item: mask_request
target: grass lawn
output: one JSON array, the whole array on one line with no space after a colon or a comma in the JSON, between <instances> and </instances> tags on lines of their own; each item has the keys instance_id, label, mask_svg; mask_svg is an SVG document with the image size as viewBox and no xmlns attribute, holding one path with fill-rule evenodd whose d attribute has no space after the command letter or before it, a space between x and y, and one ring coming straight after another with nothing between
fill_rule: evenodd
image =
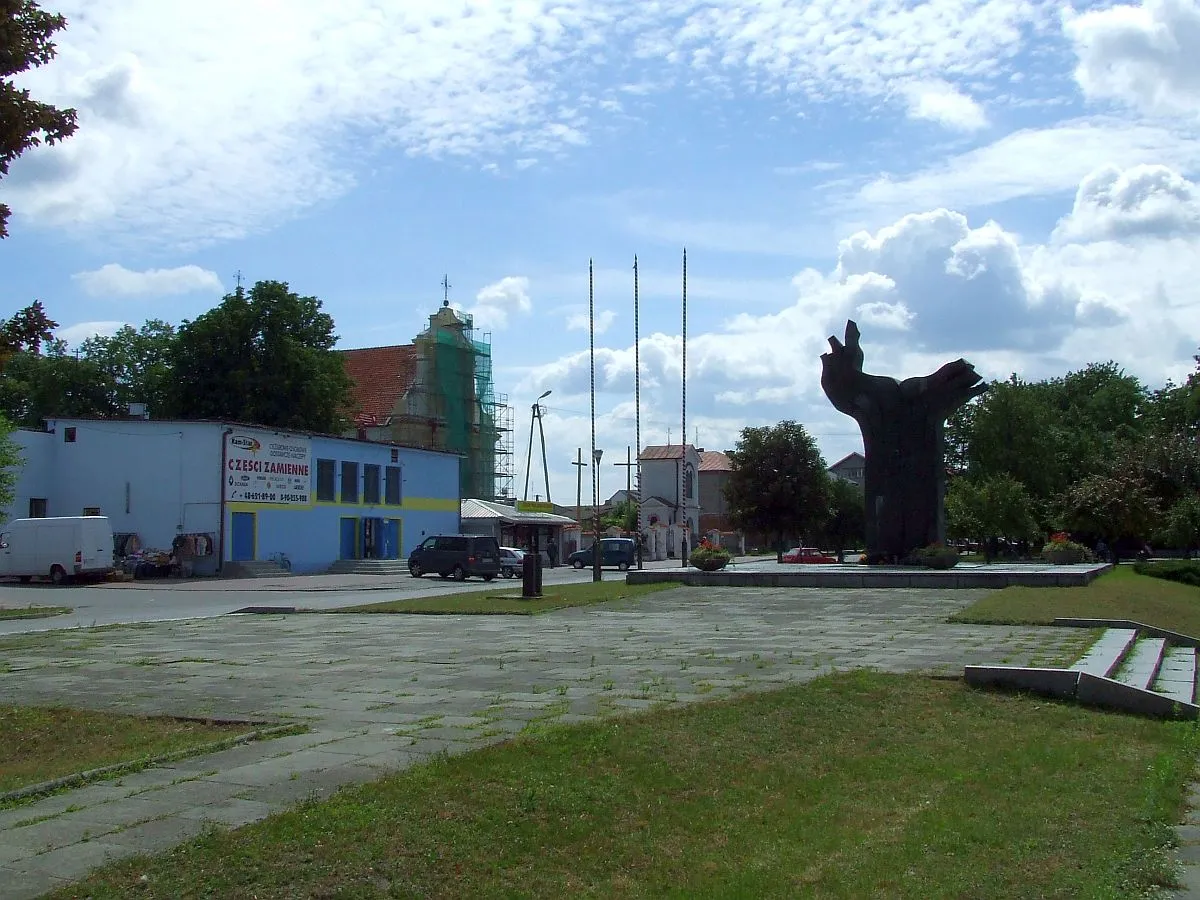
<instances>
[{"instance_id":1,"label":"grass lawn","mask_svg":"<svg viewBox=\"0 0 1200 900\"><path fill-rule=\"evenodd\" d=\"M527 615L564 608L633 598L679 586L671 583L629 585L614 575L608 581L558 585L545 585L543 598L522 600L520 586L515 589L456 593L442 596L391 601L324 611L331 613L404 613L427 614L506 614Z\"/></svg>"},{"instance_id":2,"label":"grass lawn","mask_svg":"<svg viewBox=\"0 0 1200 900\"><path fill-rule=\"evenodd\" d=\"M30 605L25 607L0 607L0 620L9 619L27 619L49 617L73 612L72 608L55 606L51 607L37 606Z\"/></svg>"},{"instance_id":3,"label":"grass lawn","mask_svg":"<svg viewBox=\"0 0 1200 900\"><path fill-rule=\"evenodd\" d=\"M1200 588L1138 574L1129 566L1119 566L1084 587L1008 587L988 595L951 618L954 622L985 624L1049 624L1057 617L1081 617L1127 619L1193 636L1200 636Z\"/></svg>"},{"instance_id":4,"label":"grass lawn","mask_svg":"<svg viewBox=\"0 0 1200 900\"><path fill-rule=\"evenodd\" d=\"M55 707L51 708L1 705L0 710L0 793L104 766L133 761L202 745L252 731L247 725L216 725Z\"/></svg>"},{"instance_id":5,"label":"grass lawn","mask_svg":"<svg viewBox=\"0 0 1200 900\"><path fill-rule=\"evenodd\" d=\"M166 854L116 863L51 896L96 898L206 896L237 897L769 897L888 898L1129 897L1173 878L1166 851L1196 754L1195 726L1105 713L1026 696L969 690L963 683L858 671L774 692L551 730L462 756L442 759L231 832L213 832Z\"/></svg>"}]
</instances>

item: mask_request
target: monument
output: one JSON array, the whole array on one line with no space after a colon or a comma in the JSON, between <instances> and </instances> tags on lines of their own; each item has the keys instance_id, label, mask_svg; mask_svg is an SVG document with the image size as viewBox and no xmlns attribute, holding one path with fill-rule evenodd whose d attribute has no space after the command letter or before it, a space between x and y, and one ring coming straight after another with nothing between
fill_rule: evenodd
<instances>
[{"instance_id":1,"label":"monument","mask_svg":"<svg viewBox=\"0 0 1200 900\"><path fill-rule=\"evenodd\" d=\"M951 413L988 389L972 365L961 359L948 363L930 375L901 380L864 373L859 329L853 320L847 320L844 344L832 335L829 339L831 351L822 355L822 387L835 408L858 421L864 441L867 562L900 562L915 550L944 540L944 422Z\"/></svg>"}]
</instances>

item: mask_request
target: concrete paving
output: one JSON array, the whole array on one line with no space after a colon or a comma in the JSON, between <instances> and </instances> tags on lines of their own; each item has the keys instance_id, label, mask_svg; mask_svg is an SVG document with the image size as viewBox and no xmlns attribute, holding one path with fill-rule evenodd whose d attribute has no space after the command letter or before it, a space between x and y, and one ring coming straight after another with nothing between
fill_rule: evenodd
<instances>
[{"instance_id":1,"label":"concrete paving","mask_svg":"<svg viewBox=\"0 0 1200 900\"><path fill-rule=\"evenodd\" d=\"M1089 635L1082 629L948 625L945 618L983 593L959 590L858 591L682 588L619 604L571 609L537 617L419 616L247 616L9 637L0 643L7 672L0 681L0 702L63 703L127 712L303 721L310 732L179 761L0 812L0 880L5 898L27 898L81 876L104 861L174 845L212 826L237 826L348 784L372 779L440 752L459 753L556 722L578 721L659 704L683 703L814 678L831 670L857 667L959 674L970 663L1053 664L1082 651Z\"/></svg>"}]
</instances>

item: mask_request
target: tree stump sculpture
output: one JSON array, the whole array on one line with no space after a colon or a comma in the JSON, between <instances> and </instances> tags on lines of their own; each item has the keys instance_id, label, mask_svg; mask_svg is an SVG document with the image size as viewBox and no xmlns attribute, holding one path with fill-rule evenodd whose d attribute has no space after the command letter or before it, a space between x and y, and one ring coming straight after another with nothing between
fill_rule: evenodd
<instances>
[{"instance_id":1,"label":"tree stump sculpture","mask_svg":"<svg viewBox=\"0 0 1200 900\"><path fill-rule=\"evenodd\" d=\"M988 389L972 365L961 359L948 363L930 375L898 381L894 378L864 373L859 329L853 320L847 320L844 344L832 335L829 339L831 352L822 355L822 387L835 408L858 421L864 442L867 561L899 563L919 548L944 541L944 422L951 413Z\"/></svg>"}]
</instances>

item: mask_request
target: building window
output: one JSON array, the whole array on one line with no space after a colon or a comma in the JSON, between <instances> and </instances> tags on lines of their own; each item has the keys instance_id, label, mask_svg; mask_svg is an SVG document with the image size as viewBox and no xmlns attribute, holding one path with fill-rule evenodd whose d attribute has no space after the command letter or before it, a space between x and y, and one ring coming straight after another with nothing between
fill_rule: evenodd
<instances>
[{"instance_id":1,"label":"building window","mask_svg":"<svg viewBox=\"0 0 1200 900\"><path fill-rule=\"evenodd\" d=\"M401 505L402 500L401 487L401 471L400 467L394 466L387 466L385 473L385 502L390 505Z\"/></svg>"},{"instance_id":2,"label":"building window","mask_svg":"<svg viewBox=\"0 0 1200 900\"><path fill-rule=\"evenodd\" d=\"M391 462L395 463L399 461L399 453L397 448L392 448L390 452L390 456Z\"/></svg>"},{"instance_id":3,"label":"building window","mask_svg":"<svg viewBox=\"0 0 1200 900\"><path fill-rule=\"evenodd\" d=\"M68 443L72 443L76 442L77 436L77 428L72 426L64 428L64 442Z\"/></svg>"},{"instance_id":4,"label":"building window","mask_svg":"<svg viewBox=\"0 0 1200 900\"><path fill-rule=\"evenodd\" d=\"M326 459L317 459L317 481L316 492L318 501L331 502L336 500L335 476L336 472L335 461Z\"/></svg>"},{"instance_id":5,"label":"building window","mask_svg":"<svg viewBox=\"0 0 1200 900\"><path fill-rule=\"evenodd\" d=\"M694 468L689 464L685 464L684 469L684 495L685 499L692 499L695 495L695 477Z\"/></svg>"},{"instance_id":6,"label":"building window","mask_svg":"<svg viewBox=\"0 0 1200 900\"><path fill-rule=\"evenodd\" d=\"M82 516L101 516L101 507L85 507L82 511Z\"/></svg>"},{"instance_id":7,"label":"building window","mask_svg":"<svg viewBox=\"0 0 1200 900\"><path fill-rule=\"evenodd\" d=\"M29 503L29 518L40 518L47 517L47 510L48 504L46 498L30 498Z\"/></svg>"},{"instance_id":8,"label":"building window","mask_svg":"<svg viewBox=\"0 0 1200 900\"><path fill-rule=\"evenodd\" d=\"M359 495L358 490L358 463L343 461L341 465L341 503L357 503Z\"/></svg>"},{"instance_id":9,"label":"building window","mask_svg":"<svg viewBox=\"0 0 1200 900\"><path fill-rule=\"evenodd\" d=\"M368 504L378 504L380 501L380 466L371 464L364 464L364 502Z\"/></svg>"}]
</instances>

